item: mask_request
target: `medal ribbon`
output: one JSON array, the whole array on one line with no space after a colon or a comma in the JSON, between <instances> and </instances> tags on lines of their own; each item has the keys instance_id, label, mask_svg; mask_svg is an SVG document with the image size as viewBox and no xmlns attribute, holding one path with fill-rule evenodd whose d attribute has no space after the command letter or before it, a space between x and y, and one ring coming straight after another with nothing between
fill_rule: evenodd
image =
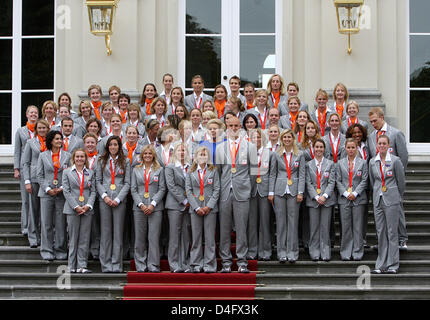
<instances>
[{"instance_id":1,"label":"medal ribbon","mask_svg":"<svg viewBox=\"0 0 430 320\"><path fill-rule=\"evenodd\" d=\"M291 180L291 162L293 153L291 151L289 162L287 160L286 153L284 153L284 158L287 171L288 179Z\"/></svg>"},{"instance_id":2,"label":"medal ribbon","mask_svg":"<svg viewBox=\"0 0 430 320\"><path fill-rule=\"evenodd\" d=\"M149 181L151 173L151 169L148 170L148 176L146 173L146 167L144 172L145 184L145 193L148 193Z\"/></svg>"},{"instance_id":3,"label":"medal ribbon","mask_svg":"<svg viewBox=\"0 0 430 320\"><path fill-rule=\"evenodd\" d=\"M310 154L311 154L311 158L314 159L314 152L313 154L312 148L313 147L309 146Z\"/></svg>"},{"instance_id":4,"label":"medal ribbon","mask_svg":"<svg viewBox=\"0 0 430 320\"><path fill-rule=\"evenodd\" d=\"M260 112L259 115L258 114L259 118L261 125L261 127L264 131L265 129L265 124L267 117L267 108L265 108L264 117L264 122L261 118Z\"/></svg>"},{"instance_id":5,"label":"medal ribbon","mask_svg":"<svg viewBox=\"0 0 430 320\"><path fill-rule=\"evenodd\" d=\"M354 162L349 161L349 188L352 188L352 180L353 176Z\"/></svg>"},{"instance_id":6,"label":"medal ribbon","mask_svg":"<svg viewBox=\"0 0 430 320\"><path fill-rule=\"evenodd\" d=\"M199 180L200 188L200 196L203 196L204 188L204 179L206 171L206 168L203 172L203 177L200 176L200 171L198 171Z\"/></svg>"},{"instance_id":7,"label":"medal ribbon","mask_svg":"<svg viewBox=\"0 0 430 320\"><path fill-rule=\"evenodd\" d=\"M380 161L380 168L382 183L382 187L385 187L385 178L383 172L382 166L381 162L383 161Z\"/></svg>"},{"instance_id":8,"label":"medal ribbon","mask_svg":"<svg viewBox=\"0 0 430 320\"><path fill-rule=\"evenodd\" d=\"M321 173L318 168L318 165L317 167L317 189L321 189Z\"/></svg>"},{"instance_id":9,"label":"medal ribbon","mask_svg":"<svg viewBox=\"0 0 430 320\"><path fill-rule=\"evenodd\" d=\"M80 194L81 198L83 196L84 182L84 169L82 172L82 182L79 176L79 174L77 170L76 171L77 174L80 187Z\"/></svg>"},{"instance_id":10,"label":"medal ribbon","mask_svg":"<svg viewBox=\"0 0 430 320\"><path fill-rule=\"evenodd\" d=\"M333 154L333 159L334 163L337 163L337 155L339 148L340 139L340 135L338 136L338 140L336 148L336 150L334 150L333 144L331 136L331 134L329 134L330 141L331 147Z\"/></svg>"},{"instance_id":11,"label":"medal ribbon","mask_svg":"<svg viewBox=\"0 0 430 320\"><path fill-rule=\"evenodd\" d=\"M58 170L60 167L60 152L56 153L52 153L52 159L54 167L54 180L57 180Z\"/></svg>"},{"instance_id":12,"label":"medal ribbon","mask_svg":"<svg viewBox=\"0 0 430 320\"><path fill-rule=\"evenodd\" d=\"M200 109L200 108L203 98L201 97L198 98L199 102L197 105L197 99L195 102L195 108Z\"/></svg>"},{"instance_id":13,"label":"medal ribbon","mask_svg":"<svg viewBox=\"0 0 430 320\"><path fill-rule=\"evenodd\" d=\"M343 104L339 105L340 104L336 104L336 110L339 116L342 118L344 108Z\"/></svg>"},{"instance_id":14,"label":"medal ribbon","mask_svg":"<svg viewBox=\"0 0 430 320\"><path fill-rule=\"evenodd\" d=\"M348 127L349 127L354 124L358 123L358 118L356 118L352 120L351 119L353 118L348 118Z\"/></svg>"},{"instance_id":15,"label":"medal ribbon","mask_svg":"<svg viewBox=\"0 0 430 320\"><path fill-rule=\"evenodd\" d=\"M115 172L114 167L112 162L112 158L110 161L111 171L111 184L114 185L115 185Z\"/></svg>"},{"instance_id":16,"label":"medal ribbon","mask_svg":"<svg viewBox=\"0 0 430 320\"><path fill-rule=\"evenodd\" d=\"M240 146L241 140L240 140L238 144L237 150L236 148L236 144L237 143L233 142L233 147L231 150L230 148L230 152L232 160L232 168L235 168L236 161L236 157ZM232 150L233 148L233 152Z\"/></svg>"}]
</instances>

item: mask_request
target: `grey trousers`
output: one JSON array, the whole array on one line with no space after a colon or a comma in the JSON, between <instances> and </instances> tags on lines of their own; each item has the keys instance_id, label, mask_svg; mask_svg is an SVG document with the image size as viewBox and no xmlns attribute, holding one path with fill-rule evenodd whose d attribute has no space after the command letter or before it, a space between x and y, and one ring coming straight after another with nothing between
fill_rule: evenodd
<instances>
[{"instance_id":1,"label":"grey trousers","mask_svg":"<svg viewBox=\"0 0 430 320\"><path fill-rule=\"evenodd\" d=\"M340 215L342 227L342 236L341 241L340 254L342 259L350 259L351 257L356 260L361 260L363 256L364 252L363 233L363 217L365 213L365 209L367 205L350 206L346 205L339 205L340 211Z\"/></svg>"},{"instance_id":2,"label":"grey trousers","mask_svg":"<svg viewBox=\"0 0 430 320\"><path fill-rule=\"evenodd\" d=\"M258 193L256 197L258 205L259 220L258 237L258 258L270 259L272 254L272 250L270 222L271 215L272 209L271 205L267 197L261 197Z\"/></svg>"},{"instance_id":3,"label":"grey trousers","mask_svg":"<svg viewBox=\"0 0 430 320\"><path fill-rule=\"evenodd\" d=\"M127 196L126 212L125 215L124 220L123 243L123 258L126 259L128 254L129 255L131 259L134 255L134 230L133 219L134 221L133 214L133 203L134 205L133 199L130 192Z\"/></svg>"},{"instance_id":4,"label":"grey trousers","mask_svg":"<svg viewBox=\"0 0 430 320\"><path fill-rule=\"evenodd\" d=\"M69 238L69 246L68 265L69 269L87 268L91 230L92 214L85 214L81 215L73 214L67 214L67 226Z\"/></svg>"},{"instance_id":5,"label":"grey trousers","mask_svg":"<svg viewBox=\"0 0 430 320\"><path fill-rule=\"evenodd\" d=\"M60 194L53 197L40 197L41 211L41 241L40 252L43 259L54 259L63 260L67 259L67 248L66 239L67 235L66 224L66 218L63 212L65 200L64 195Z\"/></svg>"},{"instance_id":6,"label":"grey trousers","mask_svg":"<svg viewBox=\"0 0 430 320\"><path fill-rule=\"evenodd\" d=\"M99 201L100 211L100 228L101 232L100 245L100 256L99 254L102 272L123 272L123 233L124 221L126 206L126 202L121 202L117 207L113 208L109 206L102 200Z\"/></svg>"},{"instance_id":7,"label":"grey trousers","mask_svg":"<svg viewBox=\"0 0 430 320\"><path fill-rule=\"evenodd\" d=\"M168 260L171 272L177 269L184 270L189 269L189 255L190 241L187 245L183 238L183 233L188 233L186 222L186 219L189 215L188 211L168 210L169 230Z\"/></svg>"},{"instance_id":8,"label":"grey trousers","mask_svg":"<svg viewBox=\"0 0 430 320\"><path fill-rule=\"evenodd\" d=\"M140 210L134 210L135 239L134 250L134 258L137 272L146 272L144 271L156 272L160 272L160 237L163 211L154 211L150 216L146 215Z\"/></svg>"},{"instance_id":9,"label":"grey trousers","mask_svg":"<svg viewBox=\"0 0 430 320\"><path fill-rule=\"evenodd\" d=\"M30 217L30 195L26 190L23 176L21 174L20 181L20 188L22 205L21 210L21 233L24 234L28 234L28 228ZM22 170L19 171L22 172Z\"/></svg>"},{"instance_id":10,"label":"grey trousers","mask_svg":"<svg viewBox=\"0 0 430 320\"><path fill-rule=\"evenodd\" d=\"M399 241L407 241L408 239L407 231L406 226L406 221L405 214L403 206L403 202L402 204L401 202L400 207L399 225L398 227Z\"/></svg>"},{"instance_id":11,"label":"grey trousers","mask_svg":"<svg viewBox=\"0 0 430 320\"><path fill-rule=\"evenodd\" d=\"M274 205L276 218L277 234L277 255L278 259L285 257L292 260L297 260L299 255L298 231L299 213L299 203L297 203L297 198L287 194L282 197L275 196L274 201Z\"/></svg>"},{"instance_id":12,"label":"grey trousers","mask_svg":"<svg viewBox=\"0 0 430 320\"><path fill-rule=\"evenodd\" d=\"M401 205L386 206L380 198L379 206L374 206L375 225L378 238L378 255L375 267L377 269L386 270L390 269L397 270L399 267L399 249L398 232L399 218L401 209Z\"/></svg>"},{"instance_id":13,"label":"grey trousers","mask_svg":"<svg viewBox=\"0 0 430 320\"><path fill-rule=\"evenodd\" d=\"M258 199L259 195L250 199L250 204L247 229L248 252L247 256L248 260L250 258L255 259L258 254L259 232L259 214Z\"/></svg>"},{"instance_id":14,"label":"grey trousers","mask_svg":"<svg viewBox=\"0 0 430 320\"><path fill-rule=\"evenodd\" d=\"M229 267L232 265L231 242L232 221L234 220L234 222L236 233L236 244L237 266L247 266L248 263L246 258L248 251L247 232L247 227L249 211L249 200L243 201L239 201L235 200L231 190L226 201L219 201L220 215L219 213L220 225L220 239L219 250L222 261L223 267Z\"/></svg>"},{"instance_id":15,"label":"grey trousers","mask_svg":"<svg viewBox=\"0 0 430 320\"><path fill-rule=\"evenodd\" d=\"M29 194L29 212L28 231L28 235L27 235L30 246L35 245L35 246L39 245L41 241L40 236L40 199L37 195L39 191L39 183L31 183L32 190L32 194Z\"/></svg>"},{"instance_id":16,"label":"grey trousers","mask_svg":"<svg viewBox=\"0 0 430 320\"><path fill-rule=\"evenodd\" d=\"M328 207L320 206L316 208L309 207L310 229L309 252L311 259L320 259L327 260L331 259L330 236L330 228L332 211L333 207Z\"/></svg>"},{"instance_id":17,"label":"grey trousers","mask_svg":"<svg viewBox=\"0 0 430 320\"><path fill-rule=\"evenodd\" d=\"M190 214L192 233L192 243L190 257L190 264L192 268L196 268L205 269L203 271L216 272L217 268L215 234L217 214L212 212L205 216L200 216L194 212ZM204 235L204 251L203 248L203 233Z\"/></svg>"},{"instance_id":18,"label":"grey trousers","mask_svg":"<svg viewBox=\"0 0 430 320\"><path fill-rule=\"evenodd\" d=\"M181 239L180 239L182 247L182 260L183 268L188 269L190 266L190 253L191 249L192 239L191 215L189 213L185 213L183 217L182 224L182 228Z\"/></svg>"},{"instance_id":19,"label":"grey trousers","mask_svg":"<svg viewBox=\"0 0 430 320\"><path fill-rule=\"evenodd\" d=\"M94 213L91 222L90 252L93 257L99 257L100 249L100 214L99 201L96 200L94 204Z\"/></svg>"}]
</instances>

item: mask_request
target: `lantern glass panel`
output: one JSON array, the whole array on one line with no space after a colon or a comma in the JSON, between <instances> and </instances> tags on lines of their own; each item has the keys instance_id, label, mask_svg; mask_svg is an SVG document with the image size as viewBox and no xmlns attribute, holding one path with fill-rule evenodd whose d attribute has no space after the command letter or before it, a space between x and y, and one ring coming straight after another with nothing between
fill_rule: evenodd
<instances>
[{"instance_id":1,"label":"lantern glass panel","mask_svg":"<svg viewBox=\"0 0 430 320\"><path fill-rule=\"evenodd\" d=\"M342 33L354 33L359 32L359 23L361 7L359 6L354 7L350 6L351 7L338 7L339 17L339 31Z\"/></svg>"},{"instance_id":2,"label":"lantern glass panel","mask_svg":"<svg viewBox=\"0 0 430 320\"><path fill-rule=\"evenodd\" d=\"M112 18L113 10L111 6L97 6L95 7L91 7L91 18L92 16L91 23L92 21L91 27L93 32L111 32L112 23Z\"/></svg>"}]
</instances>

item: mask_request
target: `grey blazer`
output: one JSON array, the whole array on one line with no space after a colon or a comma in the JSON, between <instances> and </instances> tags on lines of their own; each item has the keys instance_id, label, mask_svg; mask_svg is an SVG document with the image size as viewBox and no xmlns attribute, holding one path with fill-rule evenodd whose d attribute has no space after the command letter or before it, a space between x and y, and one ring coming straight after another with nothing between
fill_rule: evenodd
<instances>
[{"instance_id":1,"label":"grey blazer","mask_svg":"<svg viewBox=\"0 0 430 320\"><path fill-rule=\"evenodd\" d=\"M74 209L75 207L88 205L94 208L94 204L96 197L96 190L95 171L85 168L84 169L84 186L83 190L84 202L79 202L80 192L80 184L76 170L76 169L69 168L64 170L62 178L63 194L66 200L63 212L66 214L73 214L78 215ZM86 214L93 214L93 210L89 210Z\"/></svg>"},{"instance_id":2,"label":"grey blazer","mask_svg":"<svg viewBox=\"0 0 430 320\"><path fill-rule=\"evenodd\" d=\"M142 146L143 148L142 142L139 140L135 149L133 152L133 160L131 164L131 168L133 168L141 163L140 157ZM124 141L123 146L122 144L124 155L126 156L128 155L128 151L126 145L126 141Z\"/></svg>"},{"instance_id":3,"label":"grey blazer","mask_svg":"<svg viewBox=\"0 0 430 320\"><path fill-rule=\"evenodd\" d=\"M271 152L270 170L269 187L269 192L273 193L277 196L282 197L285 193L286 188L288 180L288 175L284 157L279 155L278 152ZM293 183L289 188L290 192L293 197L297 196L297 194L304 194L305 189L306 169L306 165L304 157L302 151L297 155L292 154L291 163L291 179Z\"/></svg>"},{"instance_id":4,"label":"grey blazer","mask_svg":"<svg viewBox=\"0 0 430 320\"><path fill-rule=\"evenodd\" d=\"M251 186L250 175L258 170L258 160L256 157L256 146L242 138L237 154L235 163L236 173L231 173L232 163L230 151L230 141L228 140L219 144L216 150L215 159L220 173L221 191L220 201L224 201L227 199L231 188L236 200L241 201L249 200L251 195Z\"/></svg>"},{"instance_id":5,"label":"grey blazer","mask_svg":"<svg viewBox=\"0 0 430 320\"><path fill-rule=\"evenodd\" d=\"M132 172L131 187L131 192L134 202L133 210L137 211L141 211L138 205L142 203L147 206L151 204L152 200L156 202L156 207L155 205L154 211L159 211L164 209L163 197L164 197L166 190L164 171L162 167L154 171L151 168L151 173L149 179L148 191L150 196L148 198L144 198L145 190L145 180L144 167L138 167L140 166L134 168Z\"/></svg>"},{"instance_id":6,"label":"grey blazer","mask_svg":"<svg viewBox=\"0 0 430 320\"><path fill-rule=\"evenodd\" d=\"M402 163L404 168L406 168L408 163L408 152L405 137L403 133L399 130L391 126L387 122L387 130L385 134L389 137L390 141L390 146L389 151L391 154L399 157ZM377 145L376 140L377 134L377 129L368 136L367 142L371 158L375 157L377 154Z\"/></svg>"},{"instance_id":7,"label":"grey blazer","mask_svg":"<svg viewBox=\"0 0 430 320\"><path fill-rule=\"evenodd\" d=\"M131 171L130 162L128 158L126 160L125 170L121 169L119 165L115 165L115 180L116 190L110 190L111 180L111 170L109 158L103 171L102 163L102 159L99 157L96 170L96 185L97 191L100 197L100 201L103 201L102 196L105 193L112 199L118 198L122 203L125 200L130 189L130 181Z\"/></svg>"},{"instance_id":8,"label":"grey blazer","mask_svg":"<svg viewBox=\"0 0 430 320\"><path fill-rule=\"evenodd\" d=\"M163 153L161 144L156 147L156 152L158 161L163 168L164 168L169 164L165 162L165 159ZM170 160L172 160L173 152L173 147L171 147L170 156ZM169 160L168 158L167 160Z\"/></svg>"},{"instance_id":9,"label":"grey blazer","mask_svg":"<svg viewBox=\"0 0 430 320\"><path fill-rule=\"evenodd\" d=\"M186 209L183 203L187 197L185 189L185 183L186 178L184 175L181 167L177 167L174 163L171 163L166 166L164 171L166 184L168 190L166 199L165 204L165 208L173 210L182 211Z\"/></svg>"},{"instance_id":10,"label":"grey blazer","mask_svg":"<svg viewBox=\"0 0 430 320\"><path fill-rule=\"evenodd\" d=\"M339 160L335 167L336 173L336 185L338 192L338 204L346 205L351 204L354 206L367 204L368 202L367 196L368 170L367 161L363 160L361 157L357 156L355 162L353 170L352 185L352 192L357 193L356 200L352 202L342 195L349 189L349 162L347 157Z\"/></svg>"},{"instance_id":11,"label":"grey blazer","mask_svg":"<svg viewBox=\"0 0 430 320\"><path fill-rule=\"evenodd\" d=\"M279 122L278 121L278 126L282 129L291 129L290 117L288 113L287 115L285 115L281 116Z\"/></svg>"},{"instance_id":12,"label":"grey blazer","mask_svg":"<svg viewBox=\"0 0 430 320\"><path fill-rule=\"evenodd\" d=\"M317 109L310 113L311 119L315 121L317 123L320 133L321 137L322 136L320 122L319 124L318 117L318 111ZM326 118L325 131L324 135L328 135L328 134L330 131L329 122L329 118L331 114L332 113L328 107L327 108L327 114Z\"/></svg>"},{"instance_id":13,"label":"grey blazer","mask_svg":"<svg viewBox=\"0 0 430 320\"><path fill-rule=\"evenodd\" d=\"M53 185L53 181L55 176L55 170L54 165L52 159L52 154L50 150L48 150L40 154L38 161L37 168L37 179L40 186L38 196L41 197L51 197L44 191L49 187L52 189L61 187L63 171L69 167L70 157L71 157L70 153L60 150L60 166L58 170L57 175L58 185L56 186Z\"/></svg>"},{"instance_id":14,"label":"grey blazer","mask_svg":"<svg viewBox=\"0 0 430 320\"><path fill-rule=\"evenodd\" d=\"M325 143L325 150L324 157L328 159L333 161L334 158L333 155L336 149L337 145L338 144L335 145L333 140L333 146L334 150L332 149L331 144L330 138L330 134L328 134L323 137L323 139ZM346 138L344 137L346 136L341 133L340 134L340 139L338 148L337 153L337 161L338 161L346 156L345 145Z\"/></svg>"},{"instance_id":15,"label":"grey blazer","mask_svg":"<svg viewBox=\"0 0 430 320\"><path fill-rule=\"evenodd\" d=\"M188 172L186 179L186 186L187 198L190 204L192 211L194 211L198 208L207 206L207 207L211 208L212 212L218 212L218 202L220 191L220 181L218 171L216 168L212 171L207 169L204 179L204 187L203 194L205 199L202 201L199 200L200 192L200 182L197 168L194 172Z\"/></svg>"},{"instance_id":16,"label":"grey blazer","mask_svg":"<svg viewBox=\"0 0 430 320\"><path fill-rule=\"evenodd\" d=\"M67 153L68 151L71 155L73 152L73 151L79 148L84 148L84 144L82 139L73 135L71 135L70 137L69 135L68 148ZM64 147L64 142L63 145Z\"/></svg>"},{"instance_id":17,"label":"grey blazer","mask_svg":"<svg viewBox=\"0 0 430 320\"><path fill-rule=\"evenodd\" d=\"M267 197L269 192L269 177L270 171L271 151L267 148L263 148L261 159L260 172L261 183L259 185L256 181L258 174L258 165L256 172L252 172L251 179L251 197L256 197L257 193L262 197ZM258 154L257 156L257 162L258 160Z\"/></svg>"},{"instance_id":18,"label":"grey blazer","mask_svg":"<svg viewBox=\"0 0 430 320\"><path fill-rule=\"evenodd\" d=\"M188 110L189 111L195 108L195 105L196 101L194 97L194 93L190 93L192 94L185 96L184 101L184 103L186 107ZM213 101L213 97L204 93L202 93L202 97L203 97L200 107L201 108L204 102L204 101L208 100Z\"/></svg>"},{"instance_id":19,"label":"grey blazer","mask_svg":"<svg viewBox=\"0 0 430 320\"><path fill-rule=\"evenodd\" d=\"M21 160L21 166L23 169L22 175L23 173L24 180L29 180L33 183L38 183L37 178L37 169L38 159L40 155L40 145L39 141L37 137L31 139L26 143L23 154Z\"/></svg>"},{"instance_id":20,"label":"grey blazer","mask_svg":"<svg viewBox=\"0 0 430 320\"><path fill-rule=\"evenodd\" d=\"M320 183L321 191L320 195L327 194L328 198L324 206L329 207L335 205L337 202L337 197L335 191L334 191L336 175L335 170L335 166L334 162L328 159L324 158L321 169L321 179ZM306 165L306 184L307 192L306 205L309 207L317 208L319 205L315 198L318 195L316 191L317 189L317 168L314 160L307 162Z\"/></svg>"},{"instance_id":21,"label":"grey blazer","mask_svg":"<svg viewBox=\"0 0 430 320\"><path fill-rule=\"evenodd\" d=\"M31 139L28 128L25 126L22 127L17 129L17 130L15 134L14 157L14 169L21 169L22 167L21 159L23 155L26 143Z\"/></svg>"},{"instance_id":22,"label":"grey blazer","mask_svg":"<svg viewBox=\"0 0 430 320\"><path fill-rule=\"evenodd\" d=\"M396 205L400 204L402 201L405 188L405 170L399 157L391 155L391 162L386 161L386 169L384 174L385 184L387 188L387 192L382 192L382 179L380 169L380 162L372 158L369 163L369 175L371 186L373 190L373 202L374 206L378 206L381 198L387 206Z\"/></svg>"},{"instance_id":23,"label":"grey blazer","mask_svg":"<svg viewBox=\"0 0 430 320\"><path fill-rule=\"evenodd\" d=\"M278 107L280 114L280 116L286 115L289 113L288 102L288 96L286 95L282 95L281 93L279 103L278 102ZM273 103L271 94L269 94L268 101L269 106L272 108L274 107L274 103Z\"/></svg>"}]
</instances>

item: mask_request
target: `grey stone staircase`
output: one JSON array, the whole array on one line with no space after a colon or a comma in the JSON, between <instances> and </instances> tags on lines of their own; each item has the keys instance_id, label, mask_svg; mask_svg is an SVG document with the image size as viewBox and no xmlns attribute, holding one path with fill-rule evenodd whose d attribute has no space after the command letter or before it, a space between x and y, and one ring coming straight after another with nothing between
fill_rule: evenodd
<instances>
[{"instance_id":1,"label":"grey stone staircase","mask_svg":"<svg viewBox=\"0 0 430 320\"><path fill-rule=\"evenodd\" d=\"M377 253L371 249L366 249L363 261L340 261L338 237L330 262L312 262L307 254L301 249L299 261L294 264L281 264L276 261L259 262L259 268L261 272L257 274L257 283L263 285L256 288L256 297L269 299L430 299L430 163L415 162L409 164L407 171L407 190L404 203L409 237L408 251L399 253L401 258L399 275L370 275L370 287L362 286L368 283L359 279L362 269L370 271L374 266ZM126 281L126 273L118 274L102 274L99 261L89 261L89 268L94 272L90 274L71 274L69 279L63 272L68 261L57 261L49 262L41 259L38 248L33 249L28 246L28 241L20 232L20 198L18 181L13 180L12 165L0 165L0 299L116 299L121 297L123 290L122 286ZM377 243L373 218L370 213L368 232L368 243L373 244ZM129 271L129 261L124 261L124 269ZM70 287L63 288L69 283Z\"/></svg>"}]
</instances>

